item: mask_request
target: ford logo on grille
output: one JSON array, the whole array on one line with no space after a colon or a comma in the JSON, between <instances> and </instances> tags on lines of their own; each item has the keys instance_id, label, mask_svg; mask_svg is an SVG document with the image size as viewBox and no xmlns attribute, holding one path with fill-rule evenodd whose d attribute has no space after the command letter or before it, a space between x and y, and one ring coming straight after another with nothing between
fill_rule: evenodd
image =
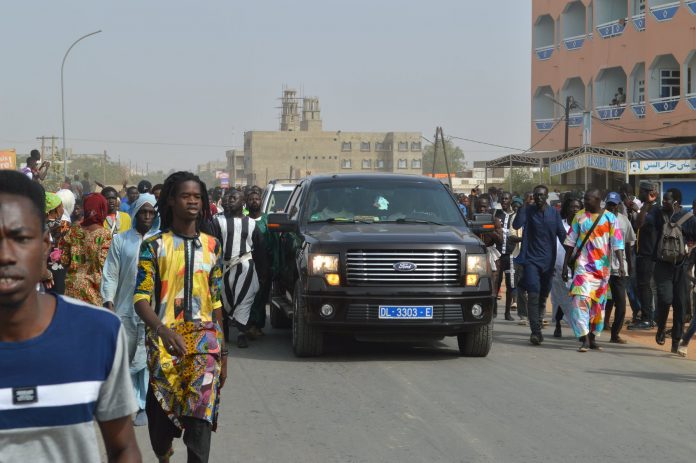
<instances>
[{"instance_id":1,"label":"ford logo on grille","mask_svg":"<svg viewBox=\"0 0 696 463\"><path fill-rule=\"evenodd\" d=\"M409 262L397 262L393 264L394 271L395 270L399 272L409 272L413 271L417 269L417 265L415 263Z\"/></svg>"}]
</instances>

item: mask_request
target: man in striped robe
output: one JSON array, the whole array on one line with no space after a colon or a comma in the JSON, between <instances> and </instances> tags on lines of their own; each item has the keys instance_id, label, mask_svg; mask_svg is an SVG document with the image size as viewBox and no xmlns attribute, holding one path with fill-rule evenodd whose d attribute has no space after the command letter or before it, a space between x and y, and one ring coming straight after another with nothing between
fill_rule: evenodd
<instances>
[{"instance_id":1,"label":"man in striped robe","mask_svg":"<svg viewBox=\"0 0 696 463\"><path fill-rule=\"evenodd\" d=\"M222 244L223 252L223 306L227 316L240 332L237 338L237 345L241 348L248 347L247 332L251 326L249 322L251 309L262 282L259 280L266 275L266 262L263 238L254 220L243 215L244 195L239 191L231 189L223 199L224 216L215 216L213 223L214 234ZM228 330L225 326L225 336L228 337Z\"/></svg>"}]
</instances>

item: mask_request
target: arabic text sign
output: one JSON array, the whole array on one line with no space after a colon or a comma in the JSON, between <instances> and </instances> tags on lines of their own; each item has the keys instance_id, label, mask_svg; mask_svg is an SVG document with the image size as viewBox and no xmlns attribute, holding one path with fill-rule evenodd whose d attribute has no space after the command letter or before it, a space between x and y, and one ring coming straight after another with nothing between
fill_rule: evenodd
<instances>
[{"instance_id":1,"label":"arabic text sign","mask_svg":"<svg viewBox=\"0 0 696 463\"><path fill-rule=\"evenodd\" d=\"M0 150L0 170L16 170L16 150Z\"/></svg>"},{"instance_id":2,"label":"arabic text sign","mask_svg":"<svg viewBox=\"0 0 696 463\"><path fill-rule=\"evenodd\" d=\"M696 174L696 160L690 159L684 159L680 160L639 160L630 161L629 173L632 175L645 175L674 174L678 175L683 174Z\"/></svg>"}]
</instances>

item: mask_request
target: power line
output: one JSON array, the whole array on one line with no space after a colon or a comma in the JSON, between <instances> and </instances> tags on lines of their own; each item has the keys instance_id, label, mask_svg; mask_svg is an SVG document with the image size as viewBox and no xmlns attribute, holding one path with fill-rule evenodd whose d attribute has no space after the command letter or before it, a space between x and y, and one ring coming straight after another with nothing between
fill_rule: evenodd
<instances>
[{"instance_id":1,"label":"power line","mask_svg":"<svg viewBox=\"0 0 696 463\"><path fill-rule=\"evenodd\" d=\"M187 147L216 148L233 148L233 146L227 145L200 144L188 143L173 143L149 141L138 141L116 140L92 139L75 138L71 137L70 139L75 141L90 142L106 143L123 144L146 145L176 146Z\"/></svg>"},{"instance_id":2,"label":"power line","mask_svg":"<svg viewBox=\"0 0 696 463\"><path fill-rule=\"evenodd\" d=\"M548 137L559 124L564 121L565 118L560 118L551 128L546 134L528 149L519 154L524 154L530 151L539 144L547 137Z\"/></svg>"},{"instance_id":3,"label":"power line","mask_svg":"<svg viewBox=\"0 0 696 463\"><path fill-rule=\"evenodd\" d=\"M70 140L76 141L100 143L126 144L139 145L149 145L172 146L189 147L212 148L220 148L233 149L235 146L225 145L220 145L200 143L173 143L153 141L140 141L118 140L98 139L76 138L71 137ZM35 140L18 140L0 139L0 141L8 143L33 143ZM56 137L56 139L61 139L61 137Z\"/></svg>"},{"instance_id":4,"label":"power line","mask_svg":"<svg viewBox=\"0 0 696 463\"><path fill-rule=\"evenodd\" d=\"M469 142L490 146L507 149L517 151L521 151L521 149L519 148L512 147L501 145L491 143L472 139L466 138L450 135L448 135L447 139L456 139Z\"/></svg>"}]
</instances>

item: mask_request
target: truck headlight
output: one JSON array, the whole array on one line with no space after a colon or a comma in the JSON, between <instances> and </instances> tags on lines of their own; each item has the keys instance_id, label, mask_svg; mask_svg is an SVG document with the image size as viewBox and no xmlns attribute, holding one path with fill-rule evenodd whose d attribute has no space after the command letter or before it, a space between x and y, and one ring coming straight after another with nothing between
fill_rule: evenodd
<instances>
[{"instance_id":1,"label":"truck headlight","mask_svg":"<svg viewBox=\"0 0 696 463\"><path fill-rule=\"evenodd\" d=\"M488 261L487 254L476 254L472 255L468 254L467 259L466 274L472 274L483 275L487 273L488 269Z\"/></svg>"},{"instance_id":2,"label":"truck headlight","mask_svg":"<svg viewBox=\"0 0 696 463\"><path fill-rule=\"evenodd\" d=\"M465 279L466 286L477 286L479 282L480 277L488 273L488 258L487 254L474 254L472 255L467 255L467 265Z\"/></svg>"},{"instance_id":3,"label":"truck headlight","mask_svg":"<svg viewBox=\"0 0 696 463\"><path fill-rule=\"evenodd\" d=\"M338 273L339 261L339 255L322 255L319 254L315 255L310 255L310 267L312 275L323 275L331 273Z\"/></svg>"}]
</instances>

